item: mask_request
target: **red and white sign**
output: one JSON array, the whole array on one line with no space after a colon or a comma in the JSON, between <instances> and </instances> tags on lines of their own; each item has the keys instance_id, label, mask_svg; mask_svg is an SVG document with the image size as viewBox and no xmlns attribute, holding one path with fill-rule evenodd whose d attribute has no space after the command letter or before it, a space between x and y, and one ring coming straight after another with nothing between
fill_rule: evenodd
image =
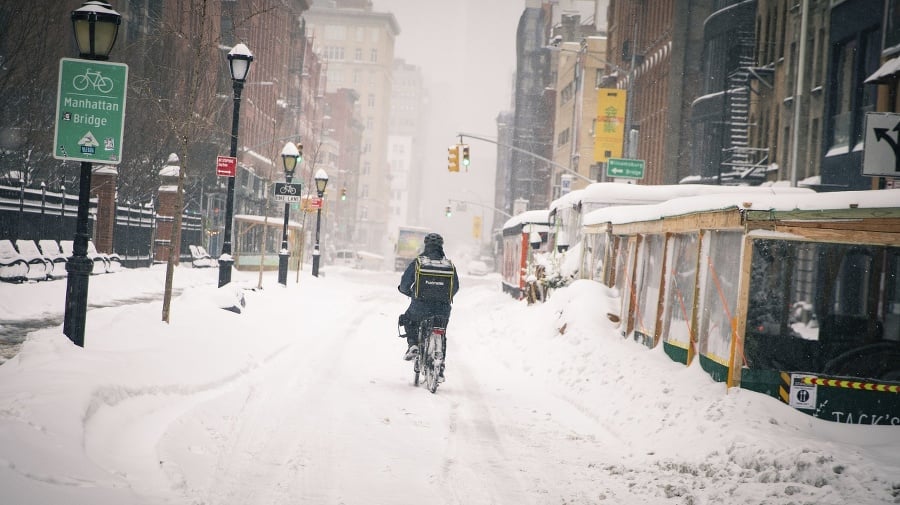
<instances>
[{"instance_id":1,"label":"red and white sign","mask_svg":"<svg viewBox=\"0 0 900 505\"><path fill-rule=\"evenodd\" d=\"M310 208L313 209L321 209L322 207L322 202L323 202L322 198L314 197L310 199Z\"/></svg>"},{"instance_id":2,"label":"red and white sign","mask_svg":"<svg viewBox=\"0 0 900 505\"><path fill-rule=\"evenodd\" d=\"M234 177L236 173L237 160L235 157L225 156L217 156L216 174L219 176Z\"/></svg>"}]
</instances>

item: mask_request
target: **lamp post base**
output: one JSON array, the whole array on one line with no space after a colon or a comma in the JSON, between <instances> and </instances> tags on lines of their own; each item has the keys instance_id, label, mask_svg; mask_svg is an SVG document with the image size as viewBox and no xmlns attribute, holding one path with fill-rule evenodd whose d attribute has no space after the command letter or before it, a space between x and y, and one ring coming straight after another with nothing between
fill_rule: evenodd
<instances>
[{"instance_id":1,"label":"lamp post base","mask_svg":"<svg viewBox=\"0 0 900 505\"><path fill-rule=\"evenodd\" d=\"M64 334L77 346L84 347L84 343L89 277L93 269L93 261L85 256L73 255L66 264L67 278L64 324Z\"/></svg>"},{"instance_id":2,"label":"lamp post base","mask_svg":"<svg viewBox=\"0 0 900 505\"><path fill-rule=\"evenodd\" d=\"M313 252L312 263L312 274L314 277L318 277L319 269L319 265L320 255L318 251Z\"/></svg>"},{"instance_id":3,"label":"lamp post base","mask_svg":"<svg viewBox=\"0 0 900 505\"><path fill-rule=\"evenodd\" d=\"M219 266L219 278L218 287L222 287L227 284L231 283L231 278L232 268L234 261L232 258L221 258L218 260Z\"/></svg>"},{"instance_id":4,"label":"lamp post base","mask_svg":"<svg viewBox=\"0 0 900 505\"><path fill-rule=\"evenodd\" d=\"M285 252L279 254L278 283L282 285L286 286L287 280L288 271L289 253Z\"/></svg>"}]
</instances>

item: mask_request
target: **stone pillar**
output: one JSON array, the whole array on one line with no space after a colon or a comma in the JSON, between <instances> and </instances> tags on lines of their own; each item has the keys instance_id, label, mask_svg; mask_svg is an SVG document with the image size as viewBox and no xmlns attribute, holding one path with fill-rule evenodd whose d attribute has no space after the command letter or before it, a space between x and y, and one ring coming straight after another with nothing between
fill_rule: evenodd
<instances>
[{"instance_id":1,"label":"stone pillar","mask_svg":"<svg viewBox=\"0 0 900 505\"><path fill-rule=\"evenodd\" d=\"M171 240L175 217L179 211L177 207L177 200L178 180L180 169L178 156L173 153L169 156L167 164L159 173L162 184L158 189L157 204L157 221L156 238L154 242L154 262L168 262L170 252L172 248ZM178 251L174 251L176 257L174 262L178 265ZM180 246L176 242L175 247Z\"/></svg>"},{"instance_id":2,"label":"stone pillar","mask_svg":"<svg viewBox=\"0 0 900 505\"><path fill-rule=\"evenodd\" d=\"M92 172L90 197L98 199L93 238L97 251L101 253L114 253L114 239L116 215L116 201L117 167L109 165L101 165Z\"/></svg>"}]
</instances>

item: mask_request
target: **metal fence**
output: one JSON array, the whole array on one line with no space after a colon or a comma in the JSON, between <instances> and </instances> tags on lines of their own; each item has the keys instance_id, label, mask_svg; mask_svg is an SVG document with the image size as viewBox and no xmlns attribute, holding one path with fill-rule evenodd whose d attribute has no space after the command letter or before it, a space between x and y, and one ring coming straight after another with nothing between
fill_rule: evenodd
<instances>
[{"instance_id":1,"label":"metal fence","mask_svg":"<svg viewBox=\"0 0 900 505\"><path fill-rule=\"evenodd\" d=\"M30 188L0 185L0 240L70 240L74 238L77 216L78 195ZM113 242L114 252L119 255L124 265L130 267L147 266L153 262L153 245L156 233L158 219L152 206L117 206ZM202 216L193 212L185 212L182 217L181 247L179 256L182 262L191 262L190 245L204 243L204 229ZM97 214L97 198L90 199L88 234L93 236Z\"/></svg>"}]
</instances>

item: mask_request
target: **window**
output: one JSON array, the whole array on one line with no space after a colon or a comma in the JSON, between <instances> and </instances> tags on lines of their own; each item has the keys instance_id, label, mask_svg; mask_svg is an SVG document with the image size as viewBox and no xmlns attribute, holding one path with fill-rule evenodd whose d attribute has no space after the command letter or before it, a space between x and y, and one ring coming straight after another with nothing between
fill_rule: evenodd
<instances>
[{"instance_id":1,"label":"window","mask_svg":"<svg viewBox=\"0 0 900 505\"><path fill-rule=\"evenodd\" d=\"M339 69L333 68L329 68L327 71L327 79L330 85L335 86L339 86L343 81L343 73Z\"/></svg>"},{"instance_id":2,"label":"window","mask_svg":"<svg viewBox=\"0 0 900 505\"><path fill-rule=\"evenodd\" d=\"M326 25L324 31L324 38L327 40L345 40L346 36L346 27L341 25Z\"/></svg>"},{"instance_id":3,"label":"window","mask_svg":"<svg viewBox=\"0 0 900 505\"><path fill-rule=\"evenodd\" d=\"M340 61L344 59L344 48L340 46L326 46L323 55L325 59L330 60Z\"/></svg>"},{"instance_id":4,"label":"window","mask_svg":"<svg viewBox=\"0 0 900 505\"><path fill-rule=\"evenodd\" d=\"M557 147L562 146L568 143L570 134L569 129L570 128L566 128L566 129L559 133L558 136L557 143Z\"/></svg>"},{"instance_id":5,"label":"window","mask_svg":"<svg viewBox=\"0 0 900 505\"><path fill-rule=\"evenodd\" d=\"M373 93L369 93L367 99L367 103L369 107L374 107L375 105L375 96Z\"/></svg>"},{"instance_id":6,"label":"window","mask_svg":"<svg viewBox=\"0 0 900 505\"><path fill-rule=\"evenodd\" d=\"M370 52L370 61L373 62L378 62L377 49L372 48Z\"/></svg>"},{"instance_id":7,"label":"window","mask_svg":"<svg viewBox=\"0 0 900 505\"><path fill-rule=\"evenodd\" d=\"M363 52L361 48L356 48L354 52L354 57L355 61L361 61L363 58Z\"/></svg>"},{"instance_id":8,"label":"window","mask_svg":"<svg viewBox=\"0 0 900 505\"><path fill-rule=\"evenodd\" d=\"M701 275L698 311L706 316L701 319L699 328L700 344L700 353L720 364L728 363L732 340L733 322L738 296L738 283L740 268L740 255L733 252L741 250L742 233L735 231L711 231L704 235L701 256ZM716 380L725 378L712 374Z\"/></svg>"},{"instance_id":9,"label":"window","mask_svg":"<svg viewBox=\"0 0 900 505\"><path fill-rule=\"evenodd\" d=\"M900 275L900 248L870 245L823 243L770 239L757 239L753 241L745 343L746 367L757 369L792 370L830 375L884 379L897 371L894 357L900 346L900 293L897 286Z\"/></svg>"},{"instance_id":10,"label":"window","mask_svg":"<svg viewBox=\"0 0 900 505\"><path fill-rule=\"evenodd\" d=\"M854 55L857 49L857 40L853 39L835 47L835 61L832 114L832 131L830 147L848 147L850 141L852 114L854 64Z\"/></svg>"}]
</instances>

